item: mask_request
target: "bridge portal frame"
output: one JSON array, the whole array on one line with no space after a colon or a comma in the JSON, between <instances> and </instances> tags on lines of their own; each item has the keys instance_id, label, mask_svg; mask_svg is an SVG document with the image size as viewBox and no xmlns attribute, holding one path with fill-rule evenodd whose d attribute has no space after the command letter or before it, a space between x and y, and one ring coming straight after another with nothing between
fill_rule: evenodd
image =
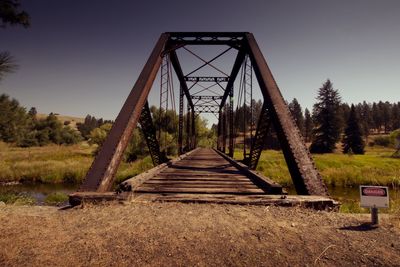
<instances>
[{"instance_id":1,"label":"bridge portal frame","mask_svg":"<svg viewBox=\"0 0 400 267\"><path fill-rule=\"evenodd\" d=\"M134 129L139 121L140 116L162 61L163 55L168 54L191 112L191 149L195 146L194 120L195 106L186 83L187 79L183 73L175 50L186 45L227 45L239 50L236 58L217 112L221 114L228 98L232 96L233 85L246 55L250 57L255 74L264 99L265 112L268 112L268 116L263 115L260 119L267 118L271 122L259 122L260 125L272 123L277 133L289 171L298 194L307 195L328 195L326 187L301 136L300 132L293 119L262 53L252 33L246 32L167 32L162 33L116 119L111 130L93 162L79 191L88 191L105 192L111 190L116 172ZM257 133L252 143L251 153L261 153L261 149L252 149L261 141L256 138L262 138L262 134ZM233 154L233 146L230 139L229 146L230 154ZM250 155L249 158L258 160L259 155ZM249 162L254 169L258 162ZM227 128L219 130L225 134ZM229 134L229 138L233 138L233 134ZM221 150L221 141L218 146ZM229 122L233 123L232 117ZM225 151L225 144L222 148Z\"/></svg>"}]
</instances>

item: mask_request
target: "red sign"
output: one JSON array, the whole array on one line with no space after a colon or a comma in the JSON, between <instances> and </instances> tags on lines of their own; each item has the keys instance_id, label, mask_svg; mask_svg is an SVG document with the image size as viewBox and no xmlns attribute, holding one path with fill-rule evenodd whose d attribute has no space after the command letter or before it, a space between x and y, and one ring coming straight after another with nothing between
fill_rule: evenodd
<instances>
[{"instance_id":1,"label":"red sign","mask_svg":"<svg viewBox=\"0 0 400 267\"><path fill-rule=\"evenodd\" d=\"M387 195L387 191L383 188L377 188L369 187L371 188L366 187L364 188L362 188L362 195L367 196L381 196L383 197Z\"/></svg>"},{"instance_id":2,"label":"red sign","mask_svg":"<svg viewBox=\"0 0 400 267\"><path fill-rule=\"evenodd\" d=\"M382 208L388 208L389 206L389 188L384 186L367 186L361 185L360 188L361 207Z\"/></svg>"}]
</instances>

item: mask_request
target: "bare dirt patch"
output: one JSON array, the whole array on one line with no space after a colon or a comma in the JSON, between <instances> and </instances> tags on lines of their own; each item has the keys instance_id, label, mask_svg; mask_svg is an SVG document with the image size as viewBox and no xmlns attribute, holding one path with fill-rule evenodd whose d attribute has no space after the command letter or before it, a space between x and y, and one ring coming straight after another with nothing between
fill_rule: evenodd
<instances>
[{"instance_id":1,"label":"bare dirt patch","mask_svg":"<svg viewBox=\"0 0 400 267\"><path fill-rule=\"evenodd\" d=\"M300 208L172 203L131 203L126 205L114 204L80 207L61 211L53 207L0 206L0 266L16 266L20 265L39 266L86 266L90 265L103 266L191 266L195 265L232 266L392 266L400 266L400 234L398 222L387 216L381 217L381 227L370 231L361 225L369 220L368 215L353 215L323 212Z\"/></svg>"}]
</instances>

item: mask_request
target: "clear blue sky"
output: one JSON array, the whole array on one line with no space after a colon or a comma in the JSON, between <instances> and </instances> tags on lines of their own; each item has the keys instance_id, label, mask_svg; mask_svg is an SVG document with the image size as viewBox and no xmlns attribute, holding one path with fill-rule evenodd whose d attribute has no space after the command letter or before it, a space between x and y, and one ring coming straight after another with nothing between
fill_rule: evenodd
<instances>
[{"instance_id":1,"label":"clear blue sky","mask_svg":"<svg viewBox=\"0 0 400 267\"><path fill-rule=\"evenodd\" d=\"M35 105L40 113L56 112L64 115L84 116L88 114L113 120L118 113L157 39L163 31L248 31L254 34L284 96L289 101L296 97L303 107L312 107L317 90L326 79L330 78L335 88L339 90L345 102L356 103L363 101L400 101L400 1L379 0L297 1L236 0L220 1L215 0L191 1L147 1L51 0L22 0L22 6L31 16L31 27L27 29L20 27L10 27L0 30L0 51L8 50L16 58L21 68L15 73L7 75L0 83L0 93L5 93L17 99L28 108ZM150 96L152 104L158 102L157 96L153 92Z\"/></svg>"}]
</instances>

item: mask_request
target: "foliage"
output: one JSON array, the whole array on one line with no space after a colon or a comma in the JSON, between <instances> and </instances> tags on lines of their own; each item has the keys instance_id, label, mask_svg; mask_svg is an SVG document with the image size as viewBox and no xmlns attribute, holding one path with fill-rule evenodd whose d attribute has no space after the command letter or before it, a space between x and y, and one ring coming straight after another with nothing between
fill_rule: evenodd
<instances>
[{"instance_id":1,"label":"foliage","mask_svg":"<svg viewBox=\"0 0 400 267\"><path fill-rule=\"evenodd\" d=\"M7 24L13 25L17 25L19 24L25 27L25 28L29 26L30 26L30 18L27 12L18 10L20 6L19 0L1 0L0 3L0 16L1 22L0 27L4 28Z\"/></svg>"},{"instance_id":2,"label":"foliage","mask_svg":"<svg viewBox=\"0 0 400 267\"><path fill-rule=\"evenodd\" d=\"M313 124L311 115L309 110L306 107L305 111L304 128L304 133L303 135L305 139L305 142L309 142L311 140L312 134Z\"/></svg>"},{"instance_id":3,"label":"foliage","mask_svg":"<svg viewBox=\"0 0 400 267\"><path fill-rule=\"evenodd\" d=\"M83 137L87 140L90 138L91 132L93 130L96 128L98 128L105 124L112 124L113 122L109 120L103 120L102 118L98 119L97 120L94 116L88 115L85 118L83 123L77 123L77 127L78 129L81 133Z\"/></svg>"},{"instance_id":4,"label":"foliage","mask_svg":"<svg viewBox=\"0 0 400 267\"><path fill-rule=\"evenodd\" d=\"M298 102L296 98L295 98L289 103L288 107L296 123L296 124L302 134L304 131L304 118L301 106Z\"/></svg>"},{"instance_id":5,"label":"foliage","mask_svg":"<svg viewBox=\"0 0 400 267\"><path fill-rule=\"evenodd\" d=\"M389 136L378 136L373 139L373 145L376 145L386 147L390 147L392 144Z\"/></svg>"},{"instance_id":6,"label":"foliage","mask_svg":"<svg viewBox=\"0 0 400 267\"><path fill-rule=\"evenodd\" d=\"M15 59L14 58L9 52L5 51L4 52L0 52L0 81L3 79L5 74L14 72L18 67L19 66L15 63Z\"/></svg>"},{"instance_id":7,"label":"foliage","mask_svg":"<svg viewBox=\"0 0 400 267\"><path fill-rule=\"evenodd\" d=\"M5 204L24 205L31 205L35 204L36 201L33 198L22 193L6 192L0 192L0 202L4 202Z\"/></svg>"},{"instance_id":8,"label":"foliage","mask_svg":"<svg viewBox=\"0 0 400 267\"><path fill-rule=\"evenodd\" d=\"M112 124L108 123L105 124L92 130L91 131L89 137L89 144L93 145L94 144L101 146L105 140L108 134L112 127Z\"/></svg>"},{"instance_id":9,"label":"foliage","mask_svg":"<svg viewBox=\"0 0 400 267\"><path fill-rule=\"evenodd\" d=\"M8 95L2 94L0 97L0 140L5 142L12 143L20 144L28 130L28 121L29 119L24 108L20 106L18 101L14 99L10 99Z\"/></svg>"},{"instance_id":10,"label":"foliage","mask_svg":"<svg viewBox=\"0 0 400 267\"><path fill-rule=\"evenodd\" d=\"M339 140L340 134L341 129L340 128L341 121L339 115L339 109L341 100L338 91L334 89L332 84L329 79L328 79L319 90L317 98L318 102L314 104L313 112L314 122L315 128L313 129L314 139L309 150L314 153L328 153L332 152L335 148L335 143Z\"/></svg>"},{"instance_id":11,"label":"foliage","mask_svg":"<svg viewBox=\"0 0 400 267\"><path fill-rule=\"evenodd\" d=\"M45 203L52 205L58 205L63 203L67 201L68 201L68 195L64 193L60 192L54 192L56 193L52 193L48 195L47 195L44 201L45 201Z\"/></svg>"},{"instance_id":12,"label":"foliage","mask_svg":"<svg viewBox=\"0 0 400 267\"><path fill-rule=\"evenodd\" d=\"M356 113L354 105L353 106L352 104L351 109L347 123L347 125L344 132L343 143L343 153L349 153L350 151L355 154L364 154L364 148L365 144L362 138L362 135L359 123L359 120Z\"/></svg>"},{"instance_id":13,"label":"foliage","mask_svg":"<svg viewBox=\"0 0 400 267\"><path fill-rule=\"evenodd\" d=\"M65 144L69 145L78 143L81 139L80 133L68 126L63 126L54 114L50 113L46 118L37 120L36 115L36 109L32 107L28 114L25 109L19 105L18 101L14 99L10 99L8 95L0 95L0 140L8 143L12 143L18 146L24 147L35 146L42 146L50 143L59 144Z\"/></svg>"},{"instance_id":14,"label":"foliage","mask_svg":"<svg viewBox=\"0 0 400 267\"><path fill-rule=\"evenodd\" d=\"M393 153L392 157L399 158L400 158L400 129L397 129L390 134L390 138L392 142L395 146L396 151Z\"/></svg>"}]
</instances>

